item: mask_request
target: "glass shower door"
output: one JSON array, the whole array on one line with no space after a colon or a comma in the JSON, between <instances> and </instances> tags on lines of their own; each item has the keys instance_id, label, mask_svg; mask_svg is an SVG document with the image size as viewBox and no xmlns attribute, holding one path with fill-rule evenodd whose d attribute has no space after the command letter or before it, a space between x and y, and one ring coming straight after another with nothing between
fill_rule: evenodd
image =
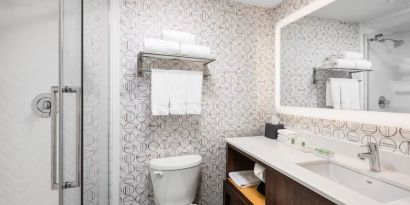
<instances>
[{"instance_id":1,"label":"glass shower door","mask_svg":"<svg viewBox=\"0 0 410 205\"><path fill-rule=\"evenodd\" d=\"M108 143L109 85L107 25L107 1L96 0L83 6L83 0L69 0L19 1L7 0L0 2L0 110L0 182L0 204L15 205L37 204L52 205L108 204Z\"/></svg>"}]
</instances>

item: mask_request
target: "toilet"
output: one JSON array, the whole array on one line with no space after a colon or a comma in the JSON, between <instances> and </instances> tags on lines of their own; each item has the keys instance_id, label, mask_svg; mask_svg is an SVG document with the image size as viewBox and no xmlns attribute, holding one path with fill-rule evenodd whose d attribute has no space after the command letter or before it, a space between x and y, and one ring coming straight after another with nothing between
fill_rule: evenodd
<instances>
[{"instance_id":1,"label":"toilet","mask_svg":"<svg viewBox=\"0 0 410 205\"><path fill-rule=\"evenodd\" d=\"M154 198L156 205L188 205L193 203L197 192L200 179L200 174L202 157L198 155L188 155L184 156L152 159L149 164L150 168L150 172L154 193Z\"/></svg>"}]
</instances>

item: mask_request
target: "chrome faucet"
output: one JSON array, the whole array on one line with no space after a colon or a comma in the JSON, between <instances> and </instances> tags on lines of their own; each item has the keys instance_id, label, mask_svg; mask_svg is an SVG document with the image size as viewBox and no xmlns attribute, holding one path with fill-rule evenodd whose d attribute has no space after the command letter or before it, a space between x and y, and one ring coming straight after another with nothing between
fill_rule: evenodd
<instances>
[{"instance_id":1,"label":"chrome faucet","mask_svg":"<svg viewBox=\"0 0 410 205\"><path fill-rule=\"evenodd\" d=\"M379 157L379 153L378 144L376 143L370 142L366 145L361 146L363 147L367 147L368 151L367 153L360 153L357 155L359 159L363 160L367 158L369 159L370 166L370 170L376 172L380 172L381 170L380 162Z\"/></svg>"}]
</instances>

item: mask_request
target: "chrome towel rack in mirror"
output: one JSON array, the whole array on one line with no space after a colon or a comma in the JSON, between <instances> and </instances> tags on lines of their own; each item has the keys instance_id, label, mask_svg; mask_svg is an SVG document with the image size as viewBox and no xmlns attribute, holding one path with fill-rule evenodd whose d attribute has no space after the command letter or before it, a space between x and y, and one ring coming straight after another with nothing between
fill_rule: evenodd
<instances>
[{"instance_id":1,"label":"chrome towel rack in mirror","mask_svg":"<svg viewBox=\"0 0 410 205\"><path fill-rule=\"evenodd\" d=\"M168 55L161 54L151 53L140 52L138 55L138 61L137 66L138 76L142 76L143 71L144 72L151 72L151 70L149 69L144 69L143 67L143 63L145 58L155 58L159 59L176 60L186 61L201 62L203 63L203 71L204 77L208 77L210 76L209 71L207 65L212 62L216 60L217 59L207 58L200 58L184 56Z\"/></svg>"},{"instance_id":2,"label":"chrome towel rack in mirror","mask_svg":"<svg viewBox=\"0 0 410 205\"><path fill-rule=\"evenodd\" d=\"M312 75L313 83L313 84L317 84L318 81L327 81L323 79L318 79L317 77L317 73L323 71L332 71L348 72L349 74L349 78L352 78L352 74L354 73L367 72L374 71L371 69L360 69L342 68L321 68L315 67L314 66Z\"/></svg>"}]
</instances>

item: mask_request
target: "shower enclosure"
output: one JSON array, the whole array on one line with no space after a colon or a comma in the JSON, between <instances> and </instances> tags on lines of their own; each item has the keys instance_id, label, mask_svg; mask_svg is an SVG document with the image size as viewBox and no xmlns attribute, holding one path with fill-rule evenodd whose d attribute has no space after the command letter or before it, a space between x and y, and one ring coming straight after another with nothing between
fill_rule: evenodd
<instances>
[{"instance_id":1,"label":"shower enclosure","mask_svg":"<svg viewBox=\"0 0 410 205\"><path fill-rule=\"evenodd\" d=\"M0 106L1 113L0 122L0 204L9 205L50 205L109 204L109 168L109 91L108 0L45 0L41 1L27 0L2 0L0 4Z\"/></svg>"},{"instance_id":2,"label":"shower enclosure","mask_svg":"<svg viewBox=\"0 0 410 205\"><path fill-rule=\"evenodd\" d=\"M377 31L373 33L367 34L367 50L369 60L373 63L374 71L369 73L368 84L368 106L369 110L376 111L410 113L410 38L410 30L407 23L396 27L381 31Z\"/></svg>"}]
</instances>

